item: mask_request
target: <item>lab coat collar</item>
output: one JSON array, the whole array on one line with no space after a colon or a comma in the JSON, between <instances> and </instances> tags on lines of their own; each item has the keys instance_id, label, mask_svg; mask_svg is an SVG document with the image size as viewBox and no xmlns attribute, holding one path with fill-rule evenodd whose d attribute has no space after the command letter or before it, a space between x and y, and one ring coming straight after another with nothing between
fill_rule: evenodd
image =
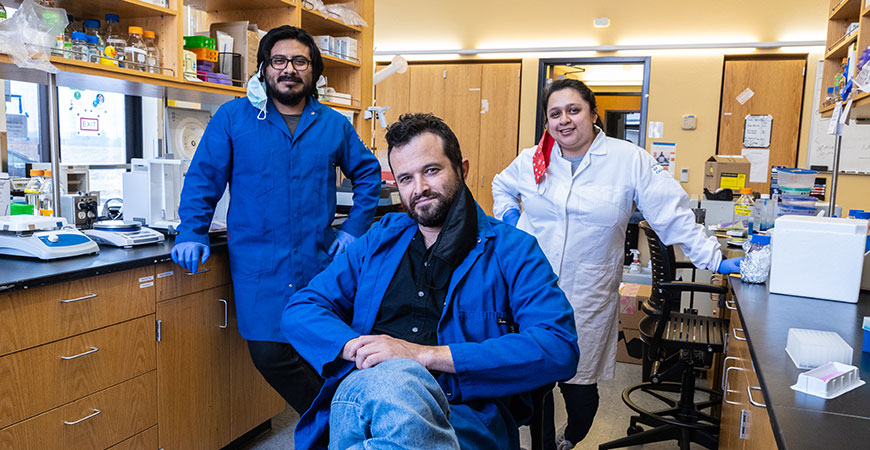
<instances>
[{"instance_id":1,"label":"lab coat collar","mask_svg":"<svg viewBox=\"0 0 870 450\"><path fill-rule=\"evenodd\" d=\"M595 125L595 129L598 131L590 147L575 172L571 175L570 163L565 158L558 143L554 144L553 152L558 155L557 161L558 170L566 170L570 178L576 177L586 168L591 164L591 159L588 155L606 155L607 151L606 141L606 137L603 131ZM550 170L556 170L555 167ZM551 166L554 164L551 161Z\"/></svg>"}]
</instances>

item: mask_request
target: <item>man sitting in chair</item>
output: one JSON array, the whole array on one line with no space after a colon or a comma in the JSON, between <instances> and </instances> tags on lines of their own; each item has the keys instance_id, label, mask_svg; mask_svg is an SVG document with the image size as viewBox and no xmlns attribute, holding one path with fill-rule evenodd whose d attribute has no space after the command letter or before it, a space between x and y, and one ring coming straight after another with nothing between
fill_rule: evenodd
<instances>
[{"instance_id":1,"label":"man sitting in chair","mask_svg":"<svg viewBox=\"0 0 870 450\"><path fill-rule=\"evenodd\" d=\"M326 380L312 407L302 415L296 429L296 449L322 448L469 449L519 449L518 423L530 416L529 390L574 376L579 354L573 312L535 238L482 212L464 182L470 164L462 158L457 137L442 120L430 114L405 114L387 130L388 158L406 213L388 214L339 256L305 288L290 298L282 318L282 331L298 351Z\"/></svg>"}]
</instances>

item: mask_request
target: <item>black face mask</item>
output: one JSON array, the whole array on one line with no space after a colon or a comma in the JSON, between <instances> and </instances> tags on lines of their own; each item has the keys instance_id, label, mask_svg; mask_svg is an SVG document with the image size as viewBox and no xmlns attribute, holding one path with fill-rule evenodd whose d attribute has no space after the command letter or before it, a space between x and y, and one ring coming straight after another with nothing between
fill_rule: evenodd
<instances>
[{"instance_id":1,"label":"black face mask","mask_svg":"<svg viewBox=\"0 0 870 450\"><path fill-rule=\"evenodd\" d=\"M464 182L460 182L459 188L451 204L436 242L428 249L426 257L429 270L426 271L426 280L431 287L439 289L444 288L448 283L453 271L466 257L470 251L477 244L478 225L477 218L477 204Z\"/></svg>"}]
</instances>

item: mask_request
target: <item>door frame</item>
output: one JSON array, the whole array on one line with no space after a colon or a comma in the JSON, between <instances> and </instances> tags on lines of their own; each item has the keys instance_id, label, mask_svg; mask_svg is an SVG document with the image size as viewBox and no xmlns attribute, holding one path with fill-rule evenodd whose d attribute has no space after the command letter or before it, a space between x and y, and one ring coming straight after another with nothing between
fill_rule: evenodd
<instances>
[{"instance_id":1,"label":"door frame","mask_svg":"<svg viewBox=\"0 0 870 450\"><path fill-rule=\"evenodd\" d=\"M539 59L538 74L538 88L535 107L536 111L536 119L535 142L539 141L543 133L545 121L544 114L540 107L541 95L546 85L546 67L550 65L563 65L572 64L576 65L591 64L644 64L644 74L641 97L640 147L645 147L649 92L649 85L651 57L644 57L597 57L575 58L553 58Z\"/></svg>"},{"instance_id":2,"label":"door frame","mask_svg":"<svg viewBox=\"0 0 870 450\"><path fill-rule=\"evenodd\" d=\"M804 62L803 79L803 84L802 86L797 134L798 138L796 142L794 167L798 167L798 163L800 150L801 134L801 128L803 124L803 115L804 103L806 99L806 82L809 53L788 53L784 54L759 54L755 55L751 54L724 55L722 67L722 75L720 81L720 95L719 110L717 118L717 134L715 146L715 151L718 156L721 131L721 120L723 112L723 104L725 73L725 67L728 61L753 61L776 60L799 60Z\"/></svg>"}]
</instances>

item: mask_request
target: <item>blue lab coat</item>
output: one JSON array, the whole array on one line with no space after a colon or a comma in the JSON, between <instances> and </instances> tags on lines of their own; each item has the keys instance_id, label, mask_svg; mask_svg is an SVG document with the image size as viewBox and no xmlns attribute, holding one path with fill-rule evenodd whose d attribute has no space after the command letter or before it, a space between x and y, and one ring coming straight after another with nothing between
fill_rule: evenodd
<instances>
[{"instance_id":1,"label":"blue lab coat","mask_svg":"<svg viewBox=\"0 0 870 450\"><path fill-rule=\"evenodd\" d=\"M336 166L354 183L353 206L341 229L355 236L361 236L371 225L379 197L380 167L376 157L364 145L348 120L337 112L309 97L293 137L273 103L268 100L266 119L258 120L258 112L245 97L223 104L208 124L186 176L182 192L179 213L181 221L175 243L191 241L208 245L208 232L215 206L229 182L230 196L227 223L229 253L239 331L246 340L287 342L280 330L281 315L287 299L330 263L330 259L326 252L336 237L332 226L336 205Z\"/></svg>"},{"instance_id":2,"label":"blue lab coat","mask_svg":"<svg viewBox=\"0 0 870 450\"><path fill-rule=\"evenodd\" d=\"M438 381L450 402L452 423L464 430L463 436L478 434L472 442L462 441L463 448L519 448L517 427L506 407L514 395L528 392L544 384L573 377L579 355L575 325L570 304L558 286L556 277L534 237L487 215L478 207L478 243L453 272L437 331L439 345L449 345L457 374L440 374ZM282 318L282 330L296 349L325 379L325 384L311 408L303 414L296 428L296 449L319 448L315 442L327 429L331 398L342 378L354 368L354 364L340 358L345 342L371 332L384 295L418 227L405 213L388 214L288 302ZM519 333L510 333L508 325L512 318L518 326ZM518 397L528 406L528 395Z\"/></svg>"}]
</instances>

